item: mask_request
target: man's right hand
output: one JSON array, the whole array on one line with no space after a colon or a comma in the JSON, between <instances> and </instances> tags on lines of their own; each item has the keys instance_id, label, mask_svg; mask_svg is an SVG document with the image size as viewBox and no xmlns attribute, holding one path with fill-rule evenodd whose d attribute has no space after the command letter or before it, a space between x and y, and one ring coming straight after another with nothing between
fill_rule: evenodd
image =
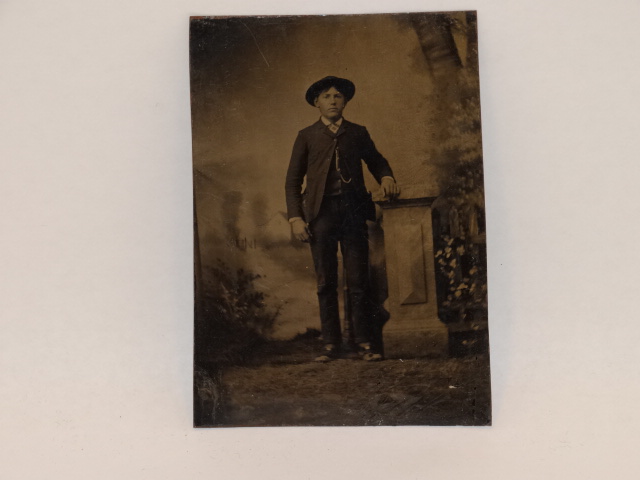
<instances>
[{"instance_id":1,"label":"man's right hand","mask_svg":"<svg viewBox=\"0 0 640 480\"><path fill-rule=\"evenodd\" d=\"M292 220L291 225L292 232L294 237L299 240L303 242L309 242L311 235L307 224L302 218L299 218Z\"/></svg>"}]
</instances>

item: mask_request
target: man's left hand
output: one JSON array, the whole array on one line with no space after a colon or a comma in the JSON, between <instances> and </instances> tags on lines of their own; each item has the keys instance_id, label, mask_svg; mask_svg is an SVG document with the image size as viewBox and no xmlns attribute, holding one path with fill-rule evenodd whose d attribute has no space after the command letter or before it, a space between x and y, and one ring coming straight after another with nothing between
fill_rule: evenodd
<instances>
[{"instance_id":1,"label":"man's left hand","mask_svg":"<svg viewBox=\"0 0 640 480\"><path fill-rule=\"evenodd\" d=\"M394 179L391 177L383 177L381 183L381 185L385 198L392 200L396 199L400 194L400 190Z\"/></svg>"}]
</instances>

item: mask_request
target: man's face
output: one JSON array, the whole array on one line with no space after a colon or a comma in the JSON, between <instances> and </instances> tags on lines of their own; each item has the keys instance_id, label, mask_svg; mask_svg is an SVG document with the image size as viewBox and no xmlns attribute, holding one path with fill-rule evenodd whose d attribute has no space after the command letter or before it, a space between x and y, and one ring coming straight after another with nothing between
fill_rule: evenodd
<instances>
[{"instance_id":1,"label":"man's face","mask_svg":"<svg viewBox=\"0 0 640 480\"><path fill-rule=\"evenodd\" d=\"M342 116L342 113L347 103L343 94L338 91L334 86L321 92L315 101L315 106L319 108L321 115L332 122L339 120Z\"/></svg>"}]
</instances>

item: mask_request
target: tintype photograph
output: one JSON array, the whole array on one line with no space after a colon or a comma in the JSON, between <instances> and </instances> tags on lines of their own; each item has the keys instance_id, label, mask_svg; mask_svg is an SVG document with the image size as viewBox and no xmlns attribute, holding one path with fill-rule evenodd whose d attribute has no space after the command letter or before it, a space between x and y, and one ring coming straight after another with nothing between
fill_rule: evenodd
<instances>
[{"instance_id":1,"label":"tintype photograph","mask_svg":"<svg viewBox=\"0 0 640 480\"><path fill-rule=\"evenodd\" d=\"M190 27L190 61L193 158L195 308L194 339L194 425L198 427L259 426L491 425L486 241L476 12L440 12L364 15L234 17L192 17Z\"/></svg>"}]
</instances>

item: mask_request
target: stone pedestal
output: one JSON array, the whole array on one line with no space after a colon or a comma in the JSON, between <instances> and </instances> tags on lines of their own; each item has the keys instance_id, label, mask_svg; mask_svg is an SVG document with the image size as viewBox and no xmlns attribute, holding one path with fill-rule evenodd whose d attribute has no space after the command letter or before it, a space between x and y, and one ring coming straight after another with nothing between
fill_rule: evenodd
<instances>
[{"instance_id":1,"label":"stone pedestal","mask_svg":"<svg viewBox=\"0 0 640 480\"><path fill-rule=\"evenodd\" d=\"M423 356L446 356L448 352L448 328L438 319L432 225L431 206L436 197L401 198L393 202L376 202L382 207L387 278L388 282L388 309L391 316L384 328L385 353L388 358L395 358Z\"/></svg>"}]
</instances>

